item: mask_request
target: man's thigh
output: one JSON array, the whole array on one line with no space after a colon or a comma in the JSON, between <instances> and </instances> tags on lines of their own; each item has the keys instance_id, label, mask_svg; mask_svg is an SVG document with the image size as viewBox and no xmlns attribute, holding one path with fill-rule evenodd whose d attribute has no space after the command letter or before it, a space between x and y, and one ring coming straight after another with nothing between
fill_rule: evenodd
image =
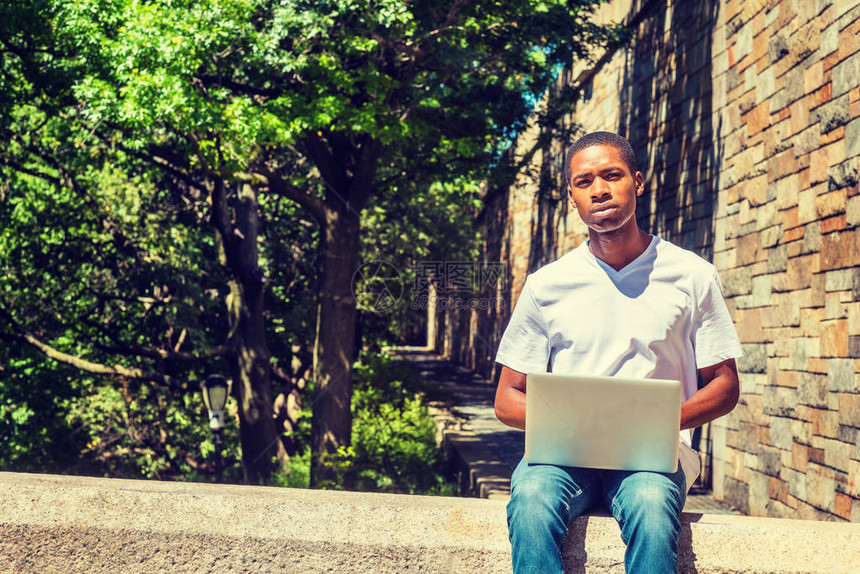
<instances>
[{"instance_id":1,"label":"man's thigh","mask_svg":"<svg viewBox=\"0 0 860 574\"><path fill-rule=\"evenodd\" d=\"M511 490L512 502L519 500L545 500L554 507L557 503L567 509L567 522L583 514L591 507L600 503L602 493L600 471L593 469L559 466L547 464L529 464L523 459L514 471L511 481Z\"/></svg>"},{"instance_id":2,"label":"man's thigh","mask_svg":"<svg viewBox=\"0 0 860 574\"><path fill-rule=\"evenodd\" d=\"M620 471L604 471L603 475L604 493L604 503L616 518L640 505L648 505L666 508L679 516L684 505L686 497L686 479L682 468L679 464L678 470L674 473L660 473L640 471L636 472Z\"/></svg>"}]
</instances>

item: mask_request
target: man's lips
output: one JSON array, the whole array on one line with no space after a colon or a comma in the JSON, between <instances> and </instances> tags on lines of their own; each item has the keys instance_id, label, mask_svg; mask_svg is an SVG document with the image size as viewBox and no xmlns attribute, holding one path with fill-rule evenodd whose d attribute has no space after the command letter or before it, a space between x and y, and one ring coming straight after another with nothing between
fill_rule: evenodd
<instances>
[{"instance_id":1,"label":"man's lips","mask_svg":"<svg viewBox=\"0 0 860 574\"><path fill-rule=\"evenodd\" d=\"M617 206L613 204L601 204L603 205L595 206L592 210L592 214L597 215L607 215L611 212L615 210Z\"/></svg>"}]
</instances>

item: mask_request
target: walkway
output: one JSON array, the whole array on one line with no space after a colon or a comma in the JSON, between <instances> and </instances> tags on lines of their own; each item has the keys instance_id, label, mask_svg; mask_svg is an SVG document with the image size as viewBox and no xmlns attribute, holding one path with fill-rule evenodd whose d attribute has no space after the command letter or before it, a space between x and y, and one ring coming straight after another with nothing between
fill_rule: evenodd
<instances>
[{"instance_id":1,"label":"walkway","mask_svg":"<svg viewBox=\"0 0 860 574\"><path fill-rule=\"evenodd\" d=\"M423 350L403 348L392 353L395 357L408 360L425 379L450 390L458 396L459 400L454 412L468 420L467 428L477 434L483 442L508 468L507 479L509 484L510 474L524 454L524 433L506 426L495 417L493 406L495 387L490 381L479 377L467 369ZM739 514L738 512L712 498L709 492L701 492L695 487L688 496L684 511L726 514Z\"/></svg>"}]
</instances>

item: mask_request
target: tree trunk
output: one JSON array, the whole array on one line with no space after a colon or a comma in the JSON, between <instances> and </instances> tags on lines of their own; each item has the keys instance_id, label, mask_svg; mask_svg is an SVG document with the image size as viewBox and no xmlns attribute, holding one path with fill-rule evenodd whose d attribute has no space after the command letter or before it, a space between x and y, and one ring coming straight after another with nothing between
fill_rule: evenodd
<instances>
[{"instance_id":1,"label":"tree trunk","mask_svg":"<svg viewBox=\"0 0 860 574\"><path fill-rule=\"evenodd\" d=\"M311 487L318 487L336 483L338 479L336 468L330 456L340 448L350 446L351 418L352 365L355 358L354 340L357 316L356 302L352 289L353 277L358 268L360 220L357 213L348 207L327 210L323 239L321 243L322 258L316 334L314 350L314 396L313 401Z\"/></svg>"},{"instance_id":2,"label":"tree trunk","mask_svg":"<svg viewBox=\"0 0 860 574\"><path fill-rule=\"evenodd\" d=\"M239 406L240 431L244 477L247 483L266 484L276 465L276 460L286 461L286 454L273 418L273 399L271 389L271 375L270 354L265 335L263 273L258 264L257 245L259 230L257 191L250 185L244 185L239 188L233 210L234 225L219 227L219 232L228 227L231 236L226 238L221 231L222 262L231 270L227 300L229 319L229 343L234 352L232 364L232 389Z\"/></svg>"}]
</instances>

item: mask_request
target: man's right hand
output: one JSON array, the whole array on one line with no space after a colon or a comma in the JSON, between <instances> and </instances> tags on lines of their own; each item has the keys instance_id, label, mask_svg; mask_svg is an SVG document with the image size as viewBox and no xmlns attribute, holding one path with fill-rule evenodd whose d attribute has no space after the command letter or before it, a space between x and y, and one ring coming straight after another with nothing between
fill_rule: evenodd
<instances>
[{"instance_id":1,"label":"man's right hand","mask_svg":"<svg viewBox=\"0 0 860 574\"><path fill-rule=\"evenodd\" d=\"M525 429L526 382L526 374L515 371L503 365L501 372L495 398L495 413L498 419L508 425L523 430Z\"/></svg>"}]
</instances>

